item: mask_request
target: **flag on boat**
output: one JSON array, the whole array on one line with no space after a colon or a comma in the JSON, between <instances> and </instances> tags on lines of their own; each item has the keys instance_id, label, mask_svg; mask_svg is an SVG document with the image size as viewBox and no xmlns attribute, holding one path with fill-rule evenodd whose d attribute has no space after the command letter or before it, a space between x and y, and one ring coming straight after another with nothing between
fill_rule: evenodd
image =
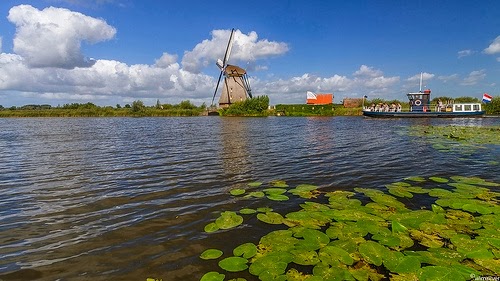
<instances>
[{"instance_id":1,"label":"flag on boat","mask_svg":"<svg viewBox=\"0 0 500 281\"><path fill-rule=\"evenodd\" d=\"M485 94L484 92L482 101L486 103L487 103L491 102L492 98L492 96L486 93Z\"/></svg>"}]
</instances>

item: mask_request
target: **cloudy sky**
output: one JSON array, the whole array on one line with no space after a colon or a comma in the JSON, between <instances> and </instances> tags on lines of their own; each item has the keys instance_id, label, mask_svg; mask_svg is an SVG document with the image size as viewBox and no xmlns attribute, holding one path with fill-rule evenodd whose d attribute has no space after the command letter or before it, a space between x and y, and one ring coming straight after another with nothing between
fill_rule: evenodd
<instances>
[{"instance_id":1,"label":"cloudy sky","mask_svg":"<svg viewBox=\"0 0 500 281\"><path fill-rule=\"evenodd\" d=\"M269 95L272 104L285 103L305 103L306 91L335 94L335 103L345 97L394 98L405 100L405 92L418 90L420 73L424 72L424 85L436 95L453 97L466 96L481 97L483 91L498 96L500 92L500 0L467 1L463 0L365 1L319 1L263 0L237 2L214 0L209 1L111 0L36 0L30 1L2 0L0 4L0 105L5 107L38 104L94 103L103 106L130 103L137 99L153 106L158 98L162 103L178 103L185 99L199 105L204 102L210 104L219 73L215 61L223 56L231 28L236 28L235 42L229 62L247 69L254 95Z\"/></svg>"}]
</instances>

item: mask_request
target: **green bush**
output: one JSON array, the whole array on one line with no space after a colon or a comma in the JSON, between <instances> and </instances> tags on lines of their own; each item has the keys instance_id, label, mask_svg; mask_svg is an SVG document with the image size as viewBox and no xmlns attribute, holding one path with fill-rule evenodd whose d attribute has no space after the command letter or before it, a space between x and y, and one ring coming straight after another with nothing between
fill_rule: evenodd
<instances>
[{"instance_id":1,"label":"green bush","mask_svg":"<svg viewBox=\"0 0 500 281\"><path fill-rule=\"evenodd\" d=\"M493 97L491 102L483 104L483 107L485 111L486 109L486 114L491 115L500 115L500 96L496 96L498 97Z\"/></svg>"},{"instance_id":2,"label":"green bush","mask_svg":"<svg viewBox=\"0 0 500 281\"><path fill-rule=\"evenodd\" d=\"M268 96L259 96L253 98L247 99L242 102L237 102L232 104L227 108L220 111L221 115L228 116L267 116L268 114L267 110L269 106L269 100Z\"/></svg>"}]
</instances>

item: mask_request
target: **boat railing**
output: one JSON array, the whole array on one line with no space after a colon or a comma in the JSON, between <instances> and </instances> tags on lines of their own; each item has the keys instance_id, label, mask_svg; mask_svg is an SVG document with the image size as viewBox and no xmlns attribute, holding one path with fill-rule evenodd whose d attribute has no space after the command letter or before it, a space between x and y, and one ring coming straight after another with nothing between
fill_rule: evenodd
<instances>
[{"instance_id":1,"label":"boat railing","mask_svg":"<svg viewBox=\"0 0 500 281\"><path fill-rule=\"evenodd\" d=\"M481 104L479 103L448 103L440 105L437 103L432 103L425 107L425 111L428 112L469 112L482 111ZM412 108L407 106L399 108L398 107L394 108L395 107L364 106L362 111L386 112L410 112Z\"/></svg>"}]
</instances>

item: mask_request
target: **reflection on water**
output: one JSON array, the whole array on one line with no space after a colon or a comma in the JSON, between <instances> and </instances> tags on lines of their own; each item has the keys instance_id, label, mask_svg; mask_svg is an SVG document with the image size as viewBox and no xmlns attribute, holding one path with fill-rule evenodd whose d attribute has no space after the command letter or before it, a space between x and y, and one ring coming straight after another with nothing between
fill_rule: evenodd
<instances>
[{"instance_id":1,"label":"reflection on water","mask_svg":"<svg viewBox=\"0 0 500 281\"><path fill-rule=\"evenodd\" d=\"M381 188L387 184L409 176L454 175L478 176L498 182L498 166L489 166L500 154L499 148L491 146L467 156L451 153L441 153L403 133L414 125L437 125L451 123L464 126L500 125L498 118L437 120L376 120L357 117L315 118L234 118L202 117L198 118L60 118L0 119L0 238L0 279L11 280L59 280L144 280L148 277L157 277L166 280L197 280L214 265L203 262L197 257L206 247L233 248L240 240L235 232L206 235L202 229L223 210L238 210L253 202L236 201L227 194L229 189L254 181L285 180L292 186L302 183L314 184L328 190L361 187ZM262 229L241 226L241 236L258 237ZM286 204L277 204L276 208L286 208Z\"/></svg>"}]
</instances>

